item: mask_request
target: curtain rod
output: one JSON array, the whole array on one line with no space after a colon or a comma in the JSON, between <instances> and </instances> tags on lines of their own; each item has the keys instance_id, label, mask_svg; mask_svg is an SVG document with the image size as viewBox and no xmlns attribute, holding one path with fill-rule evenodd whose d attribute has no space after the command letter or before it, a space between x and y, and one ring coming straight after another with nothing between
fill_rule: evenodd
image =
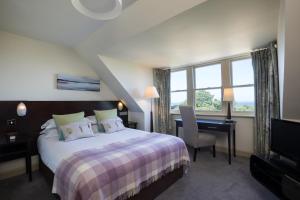
<instances>
[{"instance_id":1,"label":"curtain rod","mask_svg":"<svg viewBox=\"0 0 300 200\"><path fill-rule=\"evenodd\" d=\"M254 49L252 52L260 51L269 49L271 47L264 47L262 48ZM275 42L274 47L275 48L277 49L277 45Z\"/></svg>"}]
</instances>

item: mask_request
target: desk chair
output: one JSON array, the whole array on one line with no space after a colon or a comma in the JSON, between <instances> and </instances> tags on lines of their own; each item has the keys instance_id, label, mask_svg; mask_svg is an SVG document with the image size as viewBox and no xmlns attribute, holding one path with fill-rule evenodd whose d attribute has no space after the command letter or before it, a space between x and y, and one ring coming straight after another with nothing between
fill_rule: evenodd
<instances>
[{"instance_id":1,"label":"desk chair","mask_svg":"<svg viewBox=\"0 0 300 200\"><path fill-rule=\"evenodd\" d=\"M195 114L193 108L190 106L181 106L179 107L183 123L183 131L184 135L183 139L185 143L194 148L194 154L193 159L194 163L196 161L197 151L202 147L212 147L213 151L213 157L215 157L215 151L216 137L213 135L209 133L201 132L198 131L198 126L197 126Z\"/></svg>"}]
</instances>

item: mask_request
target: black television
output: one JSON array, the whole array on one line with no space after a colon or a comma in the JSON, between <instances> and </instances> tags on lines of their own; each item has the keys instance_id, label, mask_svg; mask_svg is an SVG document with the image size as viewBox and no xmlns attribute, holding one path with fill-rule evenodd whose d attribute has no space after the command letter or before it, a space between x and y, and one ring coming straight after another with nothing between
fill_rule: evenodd
<instances>
[{"instance_id":1,"label":"black television","mask_svg":"<svg viewBox=\"0 0 300 200\"><path fill-rule=\"evenodd\" d=\"M271 122L271 151L272 151L293 161L296 162L297 166L299 166L300 162L300 123L291 121L276 119L272 119Z\"/></svg>"}]
</instances>

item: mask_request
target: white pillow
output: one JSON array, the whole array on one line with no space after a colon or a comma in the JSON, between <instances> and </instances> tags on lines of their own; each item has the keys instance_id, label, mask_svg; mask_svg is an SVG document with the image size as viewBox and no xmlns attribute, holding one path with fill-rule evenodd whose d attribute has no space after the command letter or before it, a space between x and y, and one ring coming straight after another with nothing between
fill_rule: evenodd
<instances>
[{"instance_id":1,"label":"white pillow","mask_svg":"<svg viewBox=\"0 0 300 200\"><path fill-rule=\"evenodd\" d=\"M123 124L122 119L118 117L114 118L103 120L100 122L102 124L104 128L106 133L110 133L122 130L126 129L125 128Z\"/></svg>"},{"instance_id":2,"label":"white pillow","mask_svg":"<svg viewBox=\"0 0 300 200\"><path fill-rule=\"evenodd\" d=\"M82 122L77 122L68 124L60 127L64 136L65 141L70 141L75 140L81 138L89 137L93 137L94 135L91 123L87 123L86 121L80 121Z\"/></svg>"},{"instance_id":3,"label":"white pillow","mask_svg":"<svg viewBox=\"0 0 300 200\"><path fill-rule=\"evenodd\" d=\"M50 128L49 129L45 129L39 133L43 135L47 138L54 137L55 137L59 138L58 137L57 129L55 128Z\"/></svg>"},{"instance_id":4,"label":"white pillow","mask_svg":"<svg viewBox=\"0 0 300 200\"><path fill-rule=\"evenodd\" d=\"M41 126L41 129L49 129L56 128L56 124L53 118L51 119L50 119ZM97 122L94 123L94 121L88 117L87 117L85 118L84 119L84 120L86 123L97 124ZM95 117L94 115L94 119L96 120ZM89 116L92 117L93 117L93 116Z\"/></svg>"},{"instance_id":5,"label":"white pillow","mask_svg":"<svg viewBox=\"0 0 300 200\"><path fill-rule=\"evenodd\" d=\"M56 125L54 119L50 119L46 121L41 127L41 129L47 129L56 128Z\"/></svg>"},{"instance_id":6,"label":"white pillow","mask_svg":"<svg viewBox=\"0 0 300 200\"><path fill-rule=\"evenodd\" d=\"M91 120L89 121L93 124L91 125L97 124L97 121L95 115L91 116L89 116L85 117L89 120Z\"/></svg>"},{"instance_id":7,"label":"white pillow","mask_svg":"<svg viewBox=\"0 0 300 200\"><path fill-rule=\"evenodd\" d=\"M92 124L92 129L93 133L99 133L99 131L98 124Z\"/></svg>"}]
</instances>

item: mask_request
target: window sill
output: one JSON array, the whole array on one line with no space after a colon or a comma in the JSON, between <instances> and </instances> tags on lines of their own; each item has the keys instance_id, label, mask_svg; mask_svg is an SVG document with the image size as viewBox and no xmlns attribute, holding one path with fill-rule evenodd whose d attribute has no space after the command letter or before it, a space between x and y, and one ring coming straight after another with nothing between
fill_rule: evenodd
<instances>
[{"instance_id":1,"label":"window sill","mask_svg":"<svg viewBox=\"0 0 300 200\"><path fill-rule=\"evenodd\" d=\"M198 117L199 116L219 117L225 117L228 115L222 112L203 113L196 112L196 116ZM234 118L255 118L255 117L254 113L233 113L230 115ZM173 115L180 115L180 112L178 111L171 111L170 114Z\"/></svg>"}]
</instances>

